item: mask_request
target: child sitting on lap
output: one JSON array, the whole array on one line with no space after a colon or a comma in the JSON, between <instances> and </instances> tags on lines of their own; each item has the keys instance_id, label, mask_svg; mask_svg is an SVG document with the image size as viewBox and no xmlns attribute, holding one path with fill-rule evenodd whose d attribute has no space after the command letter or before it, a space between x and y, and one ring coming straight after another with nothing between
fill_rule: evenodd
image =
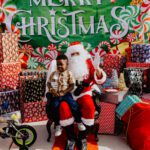
<instances>
[{"instance_id":1,"label":"child sitting on lap","mask_svg":"<svg viewBox=\"0 0 150 150\"><path fill-rule=\"evenodd\" d=\"M59 108L60 104L62 101L66 101L69 105L70 107L76 122L80 131L82 131L86 130L85 126L84 125L81 121L81 115L80 111L76 102L73 98L70 92L74 89L74 86L75 82L73 76L71 72L67 70L68 63L68 59L67 56L63 55L59 55L56 60L57 62L57 70L53 72L51 74L47 84L49 91L46 95L48 99L49 100L50 100L49 106L52 113L52 118L55 123L56 128L55 132L55 136L57 136L61 135L62 131L62 129L60 125L59 124Z\"/></svg>"}]
</instances>

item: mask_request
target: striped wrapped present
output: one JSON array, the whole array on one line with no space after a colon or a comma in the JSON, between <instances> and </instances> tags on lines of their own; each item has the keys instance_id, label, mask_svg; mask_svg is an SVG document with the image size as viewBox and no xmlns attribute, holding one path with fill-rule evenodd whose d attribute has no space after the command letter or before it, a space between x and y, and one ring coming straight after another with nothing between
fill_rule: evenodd
<instances>
[{"instance_id":1,"label":"striped wrapped present","mask_svg":"<svg viewBox=\"0 0 150 150\"><path fill-rule=\"evenodd\" d=\"M146 62L150 62L150 44L132 44L131 47L132 51L131 49L131 61L134 62L139 62L143 63Z\"/></svg>"},{"instance_id":2,"label":"striped wrapped present","mask_svg":"<svg viewBox=\"0 0 150 150\"><path fill-rule=\"evenodd\" d=\"M116 105L114 104L104 102L100 102L101 109L101 113L100 113L99 117L98 121L99 119L99 129L98 133L103 134L114 134L115 130L115 113Z\"/></svg>"},{"instance_id":3,"label":"striped wrapped present","mask_svg":"<svg viewBox=\"0 0 150 150\"><path fill-rule=\"evenodd\" d=\"M134 95L130 96L132 95L127 95L124 99L119 105L116 109L117 116L120 118L125 114L130 107L136 103L142 102L142 101L138 96Z\"/></svg>"},{"instance_id":4,"label":"striped wrapped present","mask_svg":"<svg viewBox=\"0 0 150 150\"><path fill-rule=\"evenodd\" d=\"M141 63L131 62L127 62L126 65L127 68L150 68L150 63Z\"/></svg>"}]
</instances>

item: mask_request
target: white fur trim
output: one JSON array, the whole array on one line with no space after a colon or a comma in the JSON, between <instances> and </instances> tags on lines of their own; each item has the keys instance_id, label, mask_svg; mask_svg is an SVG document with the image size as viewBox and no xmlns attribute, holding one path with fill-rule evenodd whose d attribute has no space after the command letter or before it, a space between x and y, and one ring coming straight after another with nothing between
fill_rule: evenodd
<instances>
[{"instance_id":1,"label":"white fur trim","mask_svg":"<svg viewBox=\"0 0 150 150\"><path fill-rule=\"evenodd\" d=\"M101 93L101 91L97 84L93 84L95 85L92 85L92 91L98 91L96 92Z\"/></svg>"},{"instance_id":2,"label":"white fur trim","mask_svg":"<svg viewBox=\"0 0 150 150\"><path fill-rule=\"evenodd\" d=\"M81 119L85 125L90 126L94 125L94 119L89 119L81 118Z\"/></svg>"},{"instance_id":3,"label":"white fur trim","mask_svg":"<svg viewBox=\"0 0 150 150\"><path fill-rule=\"evenodd\" d=\"M82 44L76 44L78 45L73 45L69 47L68 46L67 52L80 51L85 50Z\"/></svg>"},{"instance_id":4,"label":"white fur trim","mask_svg":"<svg viewBox=\"0 0 150 150\"><path fill-rule=\"evenodd\" d=\"M88 95L92 96L92 91L88 91L84 93L83 93L78 96L74 96L73 94L73 99L76 100L86 95Z\"/></svg>"},{"instance_id":5,"label":"white fur trim","mask_svg":"<svg viewBox=\"0 0 150 150\"><path fill-rule=\"evenodd\" d=\"M97 84L103 84L106 80L107 77L105 72L101 69L100 69L102 74L102 78L100 79L97 78L96 72L94 72L94 78Z\"/></svg>"},{"instance_id":6,"label":"white fur trim","mask_svg":"<svg viewBox=\"0 0 150 150\"><path fill-rule=\"evenodd\" d=\"M72 118L71 118L64 120L60 120L60 125L64 127L69 125L73 124L74 120L73 116Z\"/></svg>"}]
</instances>

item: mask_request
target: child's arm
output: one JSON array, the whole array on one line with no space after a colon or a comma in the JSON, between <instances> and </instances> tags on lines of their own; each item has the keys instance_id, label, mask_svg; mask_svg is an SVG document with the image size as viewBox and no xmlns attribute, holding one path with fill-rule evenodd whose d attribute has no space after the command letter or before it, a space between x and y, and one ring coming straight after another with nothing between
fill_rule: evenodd
<instances>
[{"instance_id":1,"label":"child's arm","mask_svg":"<svg viewBox=\"0 0 150 150\"><path fill-rule=\"evenodd\" d=\"M75 83L75 81L73 76L71 72L69 72L69 78L68 83L69 85L67 89L63 91L60 92L59 95L62 96L68 93L69 92L70 92L74 89Z\"/></svg>"},{"instance_id":2,"label":"child's arm","mask_svg":"<svg viewBox=\"0 0 150 150\"><path fill-rule=\"evenodd\" d=\"M74 88L74 84L70 84L68 88L65 90L60 92L59 96L63 96L69 92L71 92Z\"/></svg>"},{"instance_id":3,"label":"child's arm","mask_svg":"<svg viewBox=\"0 0 150 150\"><path fill-rule=\"evenodd\" d=\"M53 89L53 87L51 85L52 77L54 74L54 72L53 72L50 77L47 83L47 86L49 91L52 95L56 97L57 96L59 96L55 89Z\"/></svg>"}]
</instances>

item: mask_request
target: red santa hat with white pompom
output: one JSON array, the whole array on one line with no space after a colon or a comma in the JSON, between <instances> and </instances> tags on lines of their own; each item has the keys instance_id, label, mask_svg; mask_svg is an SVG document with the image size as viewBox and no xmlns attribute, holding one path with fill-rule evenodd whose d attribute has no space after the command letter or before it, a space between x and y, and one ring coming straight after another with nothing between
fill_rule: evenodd
<instances>
[{"instance_id":1,"label":"red santa hat with white pompom","mask_svg":"<svg viewBox=\"0 0 150 150\"><path fill-rule=\"evenodd\" d=\"M87 53L88 59L90 55L89 54L84 47L82 43L78 41L73 41L75 42L70 43L69 47L67 49L66 54L69 59L71 56L71 54L78 52L79 52L80 55L82 53L86 55Z\"/></svg>"}]
</instances>

